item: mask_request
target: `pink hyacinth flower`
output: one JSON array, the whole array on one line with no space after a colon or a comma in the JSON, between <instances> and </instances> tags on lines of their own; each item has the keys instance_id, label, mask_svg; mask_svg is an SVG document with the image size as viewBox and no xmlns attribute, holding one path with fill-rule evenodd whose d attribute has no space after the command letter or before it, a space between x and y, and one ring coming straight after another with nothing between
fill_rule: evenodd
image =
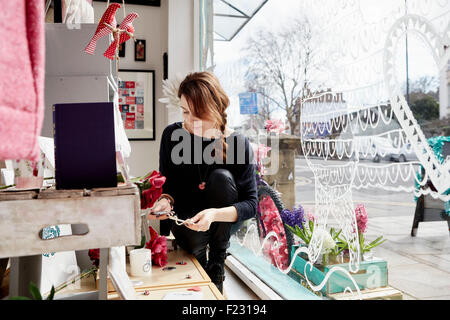
<instances>
[{"instance_id":1,"label":"pink hyacinth flower","mask_svg":"<svg viewBox=\"0 0 450 320\"><path fill-rule=\"evenodd\" d=\"M267 120L265 124L265 125L267 132L276 133L280 134L286 130L286 126L283 120Z\"/></svg>"},{"instance_id":2,"label":"pink hyacinth flower","mask_svg":"<svg viewBox=\"0 0 450 320\"><path fill-rule=\"evenodd\" d=\"M355 213L357 224L357 225L359 232L364 233L365 233L367 229L368 217L366 210L364 205L360 204L355 208Z\"/></svg>"}]
</instances>

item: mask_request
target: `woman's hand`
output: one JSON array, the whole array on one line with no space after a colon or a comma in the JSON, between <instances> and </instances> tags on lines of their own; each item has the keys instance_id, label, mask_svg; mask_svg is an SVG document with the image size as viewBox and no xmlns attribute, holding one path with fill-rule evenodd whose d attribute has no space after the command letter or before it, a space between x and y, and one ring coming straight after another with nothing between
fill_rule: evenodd
<instances>
[{"instance_id":1,"label":"woman's hand","mask_svg":"<svg viewBox=\"0 0 450 320\"><path fill-rule=\"evenodd\" d=\"M168 215L164 215L158 216L151 214L154 213L165 211L170 212L172 209L168 199L164 198L160 199L161 200L156 201L152 208L150 210L149 214L147 215L147 219L150 220L166 220L168 219Z\"/></svg>"},{"instance_id":2,"label":"woman's hand","mask_svg":"<svg viewBox=\"0 0 450 320\"><path fill-rule=\"evenodd\" d=\"M216 215L217 209L205 209L190 219L192 223L185 223L186 227L192 230L197 231L204 232L208 230L209 230L211 223L215 221L215 217Z\"/></svg>"}]
</instances>

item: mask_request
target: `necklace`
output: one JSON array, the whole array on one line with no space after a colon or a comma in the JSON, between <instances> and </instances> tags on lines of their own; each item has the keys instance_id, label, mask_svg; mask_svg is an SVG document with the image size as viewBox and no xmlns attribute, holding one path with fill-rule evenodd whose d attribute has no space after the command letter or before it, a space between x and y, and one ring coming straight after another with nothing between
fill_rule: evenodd
<instances>
[{"instance_id":1,"label":"necklace","mask_svg":"<svg viewBox=\"0 0 450 320\"><path fill-rule=\"evenodd\" d=\"M198 186L198 187L200 190L204 190L206 187L206 182L205 182L208 171L209 170L209 166L208 165L204 176L202 177L200 170L200 165L198 165L198 169L200 181L201 182Z\"/></svg>"}]
</instances>

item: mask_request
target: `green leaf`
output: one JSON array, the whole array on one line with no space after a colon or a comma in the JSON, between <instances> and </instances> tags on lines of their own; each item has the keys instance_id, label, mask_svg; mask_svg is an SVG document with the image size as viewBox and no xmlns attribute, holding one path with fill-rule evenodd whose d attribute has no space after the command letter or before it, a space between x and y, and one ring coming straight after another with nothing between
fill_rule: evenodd
<instances>
[{"instance_id":1,"label":"green leaf","mask_svg":"<svg viewBox=\"0 0 450 320\"><path fill-rule=\"evenodd\" d=\"M381 241L382 240L383 240L383 236L381 236L379 237L370 243L369 246L372 245L373 245ZM382 241L385 242L386 240Z\"/></svg>"},{"instance_id":2,"label":"green leaf","mask_svg":"<svg viewBox=\"0 0 450 320\"><path fill-rule=\"evenodd\" d=\"M384 240L383 241L374 243L375 241L368 245L366 248L369 249L369 250L374 248L382 244L387 241L386 239Z\"/></svg>"},{"instance_id":3,"label":"green leaf","mask_svg":"<svg viewBox=\"0 0 450 320\"><path fill-rule=\"evenodd\" d=\"M297 231L293 228L290 226L286 224L285 223L285 227L290 231L295 234Z\"/></svg>"},{"instance_id":4,"label":"green leaf","mask_svg":"<svg viewBox=\"0 0 450 320\"><path fill-rule=\"evenodd\" d=\"M43 300L40 292L36 285L32 282L30 282L29 289L30 292L34 300Z\"/></svg>"},{"instance_id":5,"label":"green leaf","mask_svg":"<svg viewBox=\"0 0 450 320\"><path fill-rule=\"evenodd\" d=\"M53 300L55 293L55 289L53 285L52 286L51 291L49 295L46 300Z\"/></svg>"},{"instance_id":6,"label":"green leaf","mask_svg":"<svg viewBox=\"0 0 450 320\"><path fill-rule=\"evenodd\" d=\"M27 297L21 296L18 296L14 297L9 297L8 300L33 300Z\"/></svg>"}]
</instances>

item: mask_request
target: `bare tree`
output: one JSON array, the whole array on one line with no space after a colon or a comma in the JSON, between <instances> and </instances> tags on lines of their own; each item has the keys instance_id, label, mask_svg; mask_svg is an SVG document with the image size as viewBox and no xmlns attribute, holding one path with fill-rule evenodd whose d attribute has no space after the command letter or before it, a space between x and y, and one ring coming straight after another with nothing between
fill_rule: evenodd
<instances>
[{"instance_id":1,"label":"bare tree","mask_svg":"<svg viewBox=\"0 0 450 320\"><path fill-rule=\"evenodd\" d=\"M249 65L246 75L248 89L257 92L267 100L268 104L263 111L265 116L270 115L273 110L278 108L284 111L292 134L299 128L299 116L294 113L300 111L295 107L298 98L303 96L311 87L312 74L317 65L316 57L319 41L319 36L306 16L295 20L289 27L276 33L270 30L261 30L249 39L246 49L246 57Z\"/></svg>"},{"instance_id":2,"label":"bare tree","mask_svg":"<svg viewBox=\"0 0 450 320\"><path fill-rule=\"evenodd\" d=\"M410 102L413 103L418 100L423 99L428 96L431 96L434 100L439 101L439 87L440 83L438 77L428 76L423 76L413 81L410 85ZM406 83L403 84L403 92L407 93L406 92Z\"/></svg>"},{"instance_id":3,"label":"bare tree","mask_svg":"<svg viewBox=\"0 0 450 320\"><path fill-rule=\"evenodd\" d=\"M247 92L253 92L260 93L258 97L258 115L251 115L247 122L253 122L253 125L257 128L263 128L267 120L271 119L274 111L274 108L271 101L265 92L266 91L264 87L258 87L256 81L251 80L247 77L245 85ZM248 126L251 127L251 125Z\"/></svg>"}]
</instances>

